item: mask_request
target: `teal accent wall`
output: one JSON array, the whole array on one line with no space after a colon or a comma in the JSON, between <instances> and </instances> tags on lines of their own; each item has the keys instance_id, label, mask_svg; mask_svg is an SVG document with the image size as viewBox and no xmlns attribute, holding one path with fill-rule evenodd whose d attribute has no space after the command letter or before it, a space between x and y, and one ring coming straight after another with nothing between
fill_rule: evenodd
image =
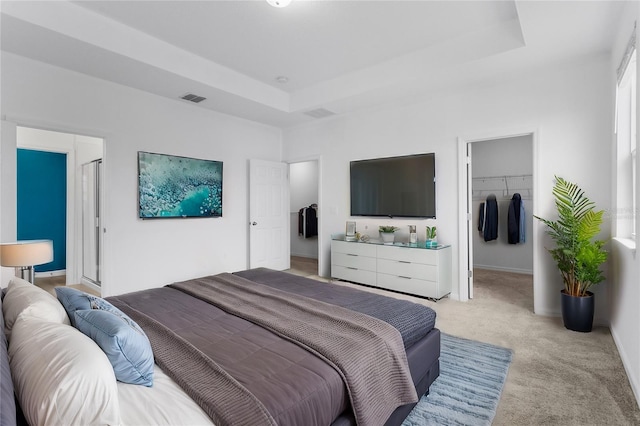
<instances>
[{"instance_id":1,"label":"teal accent wall","mask_svg":"<svg viewBox=\"0 0 640 426\"><path fill-rule=\"evenodd\" d=\"M53 241L54 255L53 262L35 266L36 272L56 271L66 269L66 216L67 194L67 155L65 154L23 149L17 149L17 240L49 239Z\"/></svg>"}]
</instances>

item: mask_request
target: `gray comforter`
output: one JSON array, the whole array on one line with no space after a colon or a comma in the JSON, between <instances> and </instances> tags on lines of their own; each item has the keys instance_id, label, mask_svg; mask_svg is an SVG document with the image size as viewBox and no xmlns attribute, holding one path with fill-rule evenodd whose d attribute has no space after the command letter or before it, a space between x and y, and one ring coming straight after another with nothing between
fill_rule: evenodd
<instances>
[{"instance_id":1,"label":"gray comforter","mask_svg":"<svg viewBox=\"0 0 640 426\"><path fill-rule=\"evenodd\" d=\"M396 328L381 320L331 304L317 301L256 283L232 274L221 274L216 276L207 277L174 284L170 286L190 294L270 330L300 345L318 355L336 368L346 383L355 417L358 425L369 425L382 424L398 406L417 402L417 396L408 366L401 335Z\"/></svg>"},{"instance_id":2,"label":"gray comforter","mask_svg":"<svg viewBox=\"0 0 640 426\"><path fill-rule=\"evenodd\" d=\"M426 335L434 328L436 319L436 312L428 307L405 300L397 299L340 285L332 285L264 268L258 268L233 273L255 282L324 302L336 305L380 319L395 327L401 334L406 349Z\"/></svg>"},{"instance_id":3,"label":"gray comforter","mask_svg":"<svg viewBox=\"0 0 640 426\"><path fill-rule=\"evenodd\" d=\"M254 425L277 426L276 422L262 403L241 384L215 362L189 343L152 318L124 303L115 299L113 304L127 314L143 328L151 343L154 354L155 362L177 382L194 401L196 401L218 426L229 425Z\"/></svg>"},{"instance_id":4,"label":"gray comforter","mask_svg":"<svg viewBox=\"0 0 640 426\"><path fill-rule=\"evenodd\" d=\"M231 314L209 303L172 288L164 287L108 298L113 303L129 312L133 309L142 313L151 320L160 322L164 328L207 357L255 397L262 405L278 425L329 425L350 406L350 398L342 377L334 368L309 351L257 325ZM274 288L282 285L286 291L297 292L288 287L298 287L306 296L314 298L321 294L330 303L337 304L358 305L358 298L367 301L361 306L379 307L372 315L393 311L384 307L388 304L396 305L397 300L375 295L375 300L369 298L371 294L353 289L318 282L274 271L261 269L245 272L255 274L255 281L269 281ZM423 320L436 315L428 308L405 301L402 307L395 307L397 316L404 317L402 321L394 320L392 313L388 315L395 328L404 329L403 336L424 335L432 329ZM411 316L421 320L414 323L415 330L410 330ZM295 284L275 283L283 280ZM193 373L196 378L206 373ZM416 315L418 308L426 311ZM270 420L256 422L268 424ZM376 421L384 422L383 416ZM226 419L219 424L228 424Z\"/></svg>"}]
</instances>

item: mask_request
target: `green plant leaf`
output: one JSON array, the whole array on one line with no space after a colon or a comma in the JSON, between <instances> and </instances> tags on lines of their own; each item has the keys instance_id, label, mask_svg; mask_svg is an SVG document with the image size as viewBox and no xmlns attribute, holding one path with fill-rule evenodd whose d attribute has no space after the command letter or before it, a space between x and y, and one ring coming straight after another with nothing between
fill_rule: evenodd
<instances>
[{"instance_id":1,"label":"green plant leaf","mask_svg":"<svg viewBox=\"0 0 640 426\"><path fill-rule=\"evenodd\" d=\"M607 252L603 249L604 241L594 239L599 233L603 218L604 211L594 211L595 203L588 199L583 191L575 184L556 176L556 180L552 192L554 196L558 219L552 220L534 216L548 227L547 233L555 243L556 247L548 250L558 267L563 279L567 293L577 296L584 296L590 287L601 282L605 279L599 266L607 260Z\"/></svg>"},{"instance_id":2,"label":"green plant leaf","mask_svg":"<svg viewBox=\"0 0 640 426\"><path fill-rule=\"evenodd\" d=\"M379 232L386 233L392 233L399 229L400 228L398 228L394 226L379 226Z\"/></svg>"}]
</instances>

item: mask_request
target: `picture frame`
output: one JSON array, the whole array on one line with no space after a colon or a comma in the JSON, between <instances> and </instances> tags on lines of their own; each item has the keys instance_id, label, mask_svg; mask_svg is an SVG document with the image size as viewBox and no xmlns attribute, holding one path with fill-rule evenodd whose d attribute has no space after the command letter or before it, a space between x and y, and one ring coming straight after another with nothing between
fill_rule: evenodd
<instances>
[{"instance_id":1,"label":"picture frame","mask_svg":"<svg viewBox=\"0 0 640 426\"><path fill-rule=\"evenodd\" d=\"M218 161L139 151L138 156L138 216L142 219L187 218L222 217L223 162Z\"/></svg>"},{"instance_id":2,"label":"picture frame","mask_svg":"<svg viewBox=\"0 0 640 426\"><path fill-rule=\"evenodd\" d=\"M346 223L345 240L348 241L355 241L357 240L356 233L356 222L354 221L347 221Z\"/></svg>"}]
</instances>

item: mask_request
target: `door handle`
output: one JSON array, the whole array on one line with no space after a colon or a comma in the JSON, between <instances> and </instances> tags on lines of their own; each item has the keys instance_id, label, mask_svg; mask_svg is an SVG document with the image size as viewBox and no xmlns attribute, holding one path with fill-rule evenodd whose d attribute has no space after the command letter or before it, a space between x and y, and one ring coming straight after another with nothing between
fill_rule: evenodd
<instances>
[{"instance_id":1,"label":"door handle","mask_svg":"<svg viewBox=\"0 0 640 426\"><path fill-rule=\"evenodd\" d=\"M256 226L257 224L257 222L253 221L255 222L249 223L253 226Z\"/></svg>"}]
</instances>

